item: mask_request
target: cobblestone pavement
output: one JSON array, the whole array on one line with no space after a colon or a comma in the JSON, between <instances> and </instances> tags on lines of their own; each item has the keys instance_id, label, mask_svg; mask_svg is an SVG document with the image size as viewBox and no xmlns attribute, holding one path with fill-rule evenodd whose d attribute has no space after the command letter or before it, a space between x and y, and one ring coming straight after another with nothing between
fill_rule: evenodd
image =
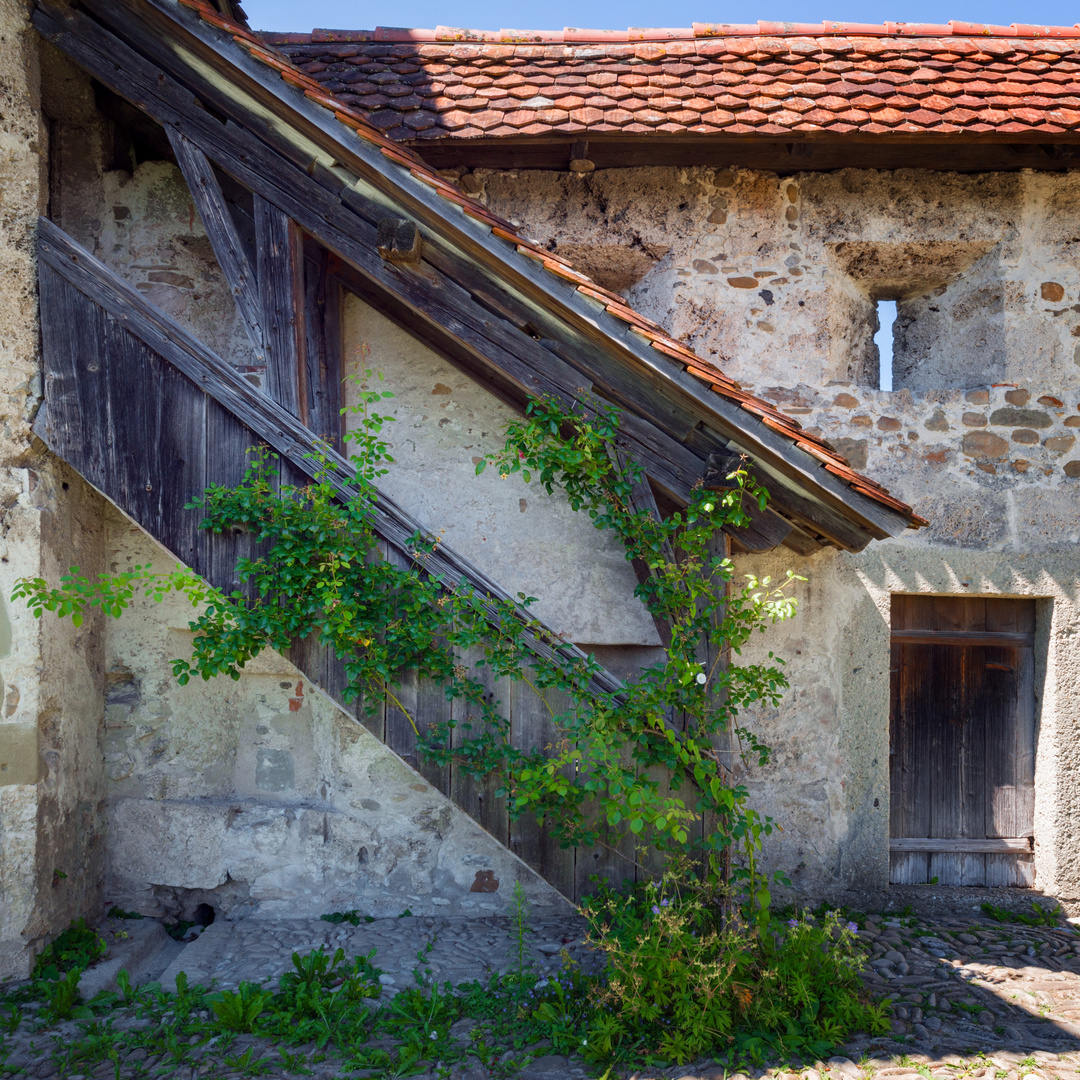
<instances>
[{"instance_id":1,"label":"cobblestone pavement","mask_svg":"<svg viewBox=\"0 0 1080 1080\"><path fill-rule=\"evenodd\" d=\"M315 920L254 920L214 923L176 958L161 978L163 985L172 990L177 972L184 969L190 983L216 981L219 988L234 988L242 981L275 981L292 967L292 953L304 955L313 950L343 948L349 958L375 952L372 963L383 971L384 994L415 984L414 969L430 969L432 982L457 984L508 971L516 961L513 950L514 932L509 917L449 918L429 916L380 919L353 925ZM580 964L594 961L584 943L585 923L575 915L530 920L526 940L529 963L543 971L560 966L562 949ZM433 941L435 946L420 959L417 954Z\"/></svg>"},{"instance_id":2,"label":"cobblestone pavement","mask_svg":"<svg viewBox=\"0 0 1080 1080\"><path fill-rule=\"evenodd\" d=\"M870 993L894 1001L893 1033L884 1037L855 1036L828 1061L794 1063L733 1074L713 1059L688 1067L622 1073L624 1080L989 1080L1080 1080L1080 933L1075 929L1004 925L971 918L955 920L872 917L861 923L860 935L871 949L863 977ZM291 953L341 946L349 956L377 951L372 961L384 971L385 995L412 984L415 967L430 968L436 981L456 983L508 970L515 962L512 925L506 917L471 920L426 918L379 919L355 926L306 920L220 922L212 925L175 960L161 979L164 984L183 968L192 982L217 979L219 986L236 986L241 980L274 981L291 965ZM443 1080L481 1080L516 1075L525 1080L582 1080L588 1074L579 1060L554 1055L544 1043L502 1056L498 1073L489 1073L473 1058L437 1075ZM532 921L528 940L531 963L546 970L561 963L562 950L586 963L595 962L583 942L583 922L572 917ZM0 1071L44 1079L62 1075L42 1047L80 1035L76 1024L63 1024L33 1036L25 1025L6 1039L11 1052ZM68 1080L109 1080L166 1075L155 1071L157 1061L138 1050L116 1070L110 1061L86 1074L67 1074ZM169 1080L239 1080L243 1073L226 1069L208 1053L180 1071L167 1072ZM342 1073L332 1059L313 1066L309 1075L321 1080L364 1073ZM239 1053L248 1045L277 1061L266 1041L243 1035L232 1049ZM274 1066L261 1075L280 1080L296 1075ZM471 1021L459 1021L461 1041L466 1042ZM434 939L435 945L420 963L416 954ZM122 1017L116 1023L138 1026ZM421 1080L437 1080L434 1071Z\"/></svg>"}]
</instances>

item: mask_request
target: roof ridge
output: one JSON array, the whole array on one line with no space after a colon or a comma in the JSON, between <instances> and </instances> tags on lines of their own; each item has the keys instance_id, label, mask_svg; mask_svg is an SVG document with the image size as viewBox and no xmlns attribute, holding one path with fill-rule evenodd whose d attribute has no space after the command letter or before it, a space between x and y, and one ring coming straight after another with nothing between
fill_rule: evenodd
<instances>
[{"instance_id":1,"label":"roof ridge","mask_svg":"<svg viewBox=\"0 0 1080 1080\"><path fill-rule=\"evenodd\" d=\"M341 101L279 51L270 52L251 32L221 15L207 0L179 0L180 4L193 10L206 22L231 35L236 43L310 100L333 113L338 121L364 140L379 147L383 155L444 198L462 207L465 213L488 226L497 237L512 245L518 253L539 262L547 272L573 285L577 293L648 341L650 347L679 364L683 372L709 386L712 391L758 417L766 426L802 448L815 447L812 454L826 468L867 497L908 517L910 527L919 528L930 524L875 481L852 470L846 458L834 450L827 441L801 428L800 424L763 399L742 391L738 384L707 359L700 356L653 321L638 313L618 294L610 292L573 267L570 262L522 235L513 224L499 217L480 202L445 179L412 150L395 143L376 128L363 113Z\"/></svg>"},{"instance_id":2,"label":"roof ridge","mask_svg":"<svg viewBox=\"0 0 1080 1080\"><path fill-rule=\"evenodd\" d=\"M392 27L377 27L372 30L313 29L310 33L259 31L259 35L270 44L299 44L337 42L528 44L591 44L657 42L732 37L879 37L883 38L962 37L1019 39L1060 38L1080 38L1080 24L1065 26L1027 24L993 25L952 20L944 24L889 22L874 24L825 21L818 23L760 21L748 24L695 22L689 28L628 28L622 31L565 27L561 30L527 30L513 29L485 30L438 26L433 29Z\"/></svg>"}]
</instances>

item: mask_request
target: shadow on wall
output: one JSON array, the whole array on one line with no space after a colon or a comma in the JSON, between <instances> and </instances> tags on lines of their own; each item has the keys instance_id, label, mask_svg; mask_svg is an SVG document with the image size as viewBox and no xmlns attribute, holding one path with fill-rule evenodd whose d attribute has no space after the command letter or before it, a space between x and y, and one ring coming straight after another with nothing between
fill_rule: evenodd
<instances>
[{"instance_id":1,"label":"shadow on wall","mask_svg":"<svg viewBox=\"0 0 1080 1080\"><path fill-rule=\"evenodd\" d=\"M915 243L843 242L829 245L830 268L834 271L830 315L834 377L876 388L883 387L879 353L873 338L879 329L877 302L884 300L897 300L897 317L894 327L891 389L964 389L1006 379L1006 310L1023 304L1022 285L1003 279L998 246L991 242L953 242Z\"/></svg>"}]
</instances>

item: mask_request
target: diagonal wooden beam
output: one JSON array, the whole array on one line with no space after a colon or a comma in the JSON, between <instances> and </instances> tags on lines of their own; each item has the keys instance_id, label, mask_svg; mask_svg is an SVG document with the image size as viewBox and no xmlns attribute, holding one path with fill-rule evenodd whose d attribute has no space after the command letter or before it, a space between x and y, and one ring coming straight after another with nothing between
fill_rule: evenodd
<instances>
[{"instance_id":1,"label":"diagonal wooden beam","mask_svg":"<svg viewBox=\"0 0 1080 1080\"><path fill-rule=\"evenodd\" d=\"M255 274L212 165L202 150L172 125L166 125L165 130L219 264L233 296L259 363L265 362L266 341L261 319L259 292Z\"/></svg>"},{"instance_id":2,"label":"diagonal wooden beam","mask_svg":"<svg viewBox=\"0 0 1080 1080\"><path fill-rule=\"evenodd\" d=\"M256 388L197 339L47 219L39 218L38 257L179 371L304 474L313 477L316 473L332 485L344 501L356 496L353 467L277 403ZM500 618L491 601L515 602L512 597L480 569L442 542L420 562L425 572L440 579L449 590L463 580L472 586L481 602L487 604L494 622ZM380 491L374 505L376 531L396 549L409 555L411 538L417 534L428 535L422 524ZM569 643L563 643L555 631L536 622L537 631L526 631L530 650L547 659L558 653L584 659L585 654ZM617 691L623 683L603 668L593 677L592 686L599 691ZM48 443L48 432L40 417L34 431Z\"/></svg>"}]
</instances>

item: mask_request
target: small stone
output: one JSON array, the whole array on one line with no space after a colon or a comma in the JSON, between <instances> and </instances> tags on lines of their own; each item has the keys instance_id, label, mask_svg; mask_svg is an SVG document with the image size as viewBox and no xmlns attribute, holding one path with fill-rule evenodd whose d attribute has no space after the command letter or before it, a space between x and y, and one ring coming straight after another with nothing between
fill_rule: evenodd
<instances>
[{"instance_id":1,"label":"small stone","mask_svg":"<svg viewBox=\"0 0 1080 1080\"><path fill-rule=\"evenodd\" d=\"M989 419L991 424L997 426L1035 428L1040 429L1050 427L1053 420L1048 414L1037 410L1018 408L1001 408L992 412Z\"/></svg>"},{"instance_id":2,"label":"small stone","mask_svg":"<svg viewBox=\"0 0 1080 1080\"><path fill-rule=\"evenodd\" d=\"M740 276L727 279L727 283L731 286L736 288L747 289L755 288L759 285L757 279L753 277Z\"/></svg>"},{"instance_id":3,"label":"small stone","mask_svg":"<svg viewBox=\"0 0 1080 1080\"><path fill-rule=\"evenodd\" d=\"M935 1031L941 1030L943 1026L943 1022L938 1016L925 1017L924 1025L928 1030Z\"/></svg>"},{"instance_id":4,"label":"small stone","mask_svg":"<svg viewBox=\"0 0 1080 1080\"><path fill-rule=\"evenodd\" d=\"M1048 407L1062 408L1064 404L1060 399L1050 395L1043 395L1038 398L1038 403Z\"/></svg>"},{"instance_id":5,"label":"small stone","mask_svg":"<svg viewBox=\"0 0 1080 1080\"><path fill-rule=\"evenodd\" d=\"M983 389L968 391L965 395L964 400L971 404L984 405L989 404L990 396L988 390Z\"/></svg>"},{"instance_id":6,"label":"small stone","mask_svg":"<svg viewBox=\"0 0 1080 1080\"><path fill-rule=\"evenodd\" d=\"M828 1064L831 1070L837 1070L851 1077L859 1077L859 1071L858 1066L848 1058L840 1056L836 1056L828 1059Z\"/></svg>"},{"instance_id":7,"label":"small stone","mask_svg":"<svg viewBox=\"0 0 1080 1080\"><path fill-rule=\"evenodd\" d=\"M890 417L881 417L877 422L877 429L884 431L897 431L901 430L903 425L898 419Z\"/></svg>"},{"instance_id":8,"label":"small stone","mask_svg":"<svg viewBox=\"0 0 1080 1080\"><path fill-rule=\"evenodd\" d=\"M937 408L925 425L927 430L938 431L946 431L950 430L950 426L943 410Z\"/></svg>"},{"instance_id":9,"label":"small stone","mask_svg":"<svg viewBox=\"0 0 1080 1080\"><path fill-rule=\"evenodd\" d=\"M987 420L983 414L968 411L963 413L961 420L964 425L970 427L979 427L986 426Z\"/></svg>"},{"instance_id":10,"label":"small stone","mask_svg":"<svg viewBox=\"0 0 1080 1080\"><path fill-rule=\"evenodd\" d=\"M1080 427L1080 415L1074 415L1066 418L1063 423L1067 427Z\"/></svg>"},{"instance_id":11,"label":"small stone","mask_svg":"<svg viewBox=\"0 0 1080 1080\"><path fill-rule=\"evenodd\" d=\"M1070 478L1075 478L1080 477L1080 460L1073 460L1065 464L1063 470L1066 476Z\"/></svg>"},{"instance_id":12,"label":"small stone","mask_svg":"<svg viewBox=\"0 0 1080 1080\"><path fill-rule=\"evenodd\" d=\"M1076 440L1075 436L1068 435L1047 438L1043 444L1046 449L1055 453L1062 453L1071 450L1075 444Z\"/></svg>"},{"instance_id":13,"label":"small stone","mask_svg":"<svg viewBox=\"0 0 1080 1080\"><path fill-rule=\"evenodd\" d=\"M1036 431L1029 429L1018 429L1013 431L1012 436L1012 441L1026 445L1034 445L1039 443L1039 437Z\"/></svg>"},{"instance_id":14,"label":"small stone","mask_svg":"<svg viewBox=\"0 0 1080 1080\"><path fill-rule=\"evenodd\" d=\"M1008 443L998 436L988 432L979 431L965 433L962 442L962 449L965 454L971 457L1002 459L1008 451Z\"/></svg>"},{"instance_id":15,"label":"small stone","mask_svg":"<svg viewBox=\"0 0 1080 1080\"><path fill-rule=\"evenodd\" d=\"M1006 391L1004 396L1006 401L1011 405L1022 406L1026 405L1030 399L1030 395L1029 391L1022 389L1011 389Z\"/></svg>"},{"instance_id":16,"label":"small stone","mask_svg":"<svg viewBox=\"0 0 1080 1080\"><path fill-rule=\"evenodd\" d=\"M921 1041L928 1044L931 1038L928 1028L923 1024L914 1024L913 1027L914 1032Z\"/></svg>"},{"instance_id":17,"label":"small stone","mask_svg":"<svg viewBox=\"0 0 1080 1080\"><path fill-rule=\"evenodd\" d=\"M1056 282L1043 282L1040 287L1040 294L1043 299L1053 303L1061 302L1065 295L1065 291L1063 286Z\"/></svg>"}]
</instances>

